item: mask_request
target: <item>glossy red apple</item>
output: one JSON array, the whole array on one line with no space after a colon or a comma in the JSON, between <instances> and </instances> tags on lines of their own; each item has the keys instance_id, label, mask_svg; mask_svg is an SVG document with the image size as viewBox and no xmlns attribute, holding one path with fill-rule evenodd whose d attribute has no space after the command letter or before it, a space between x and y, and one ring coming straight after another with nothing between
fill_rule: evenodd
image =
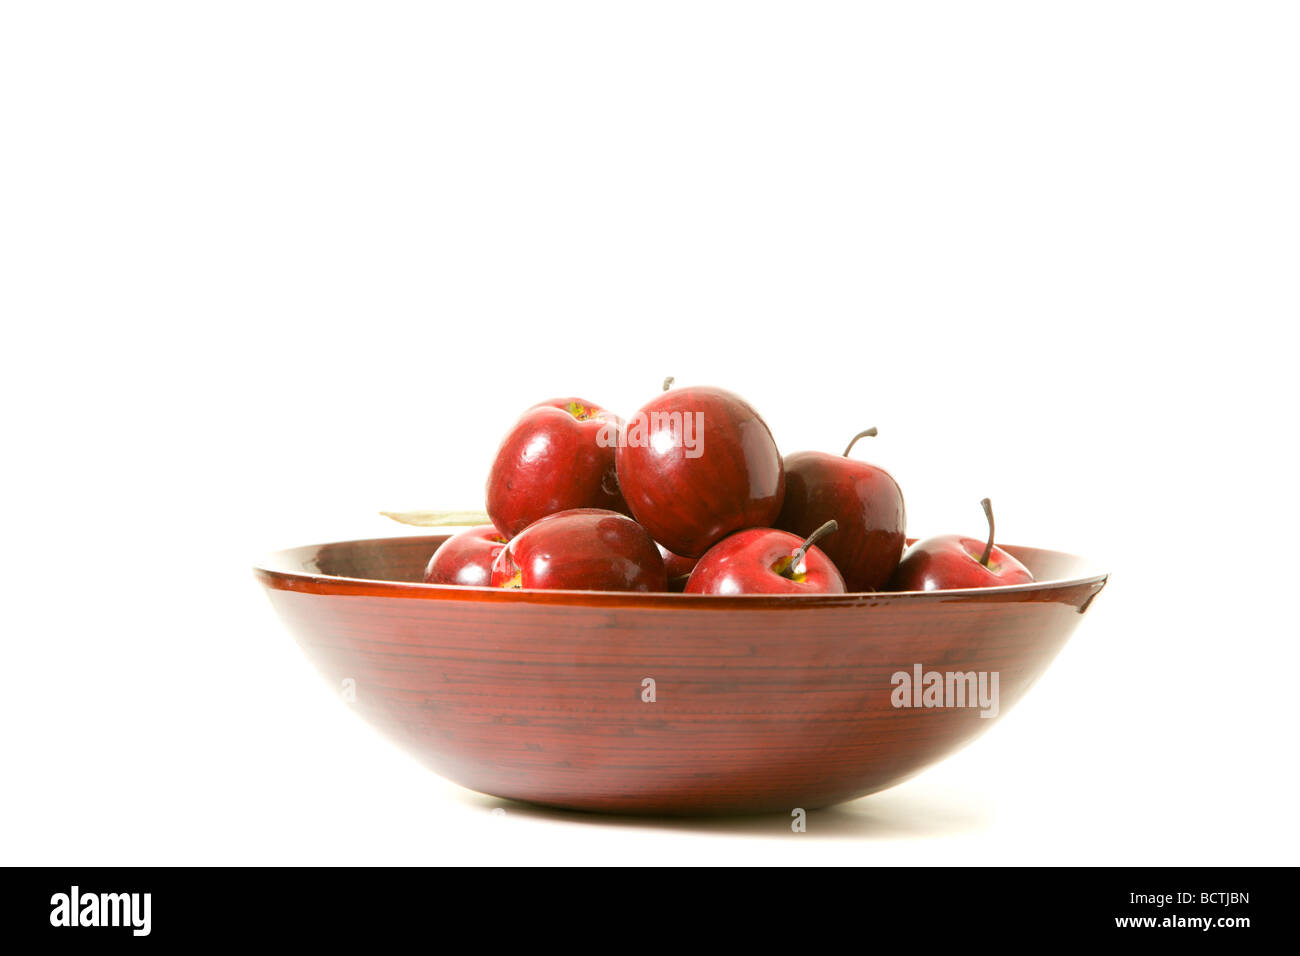
<instances>
[{"instance_id":1,"label":"glossy red apple","mask_svg":"<svg viewBox=\"0 0 1300 956\"><path fill-rule=\"evenodd\" d=\"M957 535L934 536L918 542L908 549L890 583L890 591L922 591L961 588L976 588L1029 583L1034 580L1028 569L1017 559L994 545L994 520L990 501L986 498L981 501L988 521L989 529L987 542Z\"/></svg>"},{"instance_id":2,"label":"glossy red apple","mask_svg":"<svg viewBox=\"0 0 1300 956\"><path fill-rule=\"evenodd\" d=\"M574 509L546 516L534 522L509 541L499 554L493 567L492 585L496 587L542 589L628 591L667 591L665 566L658 547L646 530L626 515L603 509Z\"/></svg>"},{"instance_id":3,"label":"glossy red apple","mask_svg":"<svg viewBox=\"0 0 1300 956\"><path fill-rule=\"evenodd\" d=\"M452 535L436 549L426 567L424 577L425 583L490 587L493 563L507 541L493 525L480 525Z\"/></svg>"},{"instance_id":4,"label":"glossy red apple","mask_svg":"<svg viewBox=\"0 0 1300 956\"><path fill-rule=\"evenodd\" d=\"M490 520L509 540L533 522L549 514L579 508L599 508L628 512L616 478L615 452L622 420L604 409L578 398L557 398L537 405L527 410L502 441L489 474L485 505Z\"/></svg>"},{"instance_id":5,"label":"glossy red apple","mask_svg":"<svg viewBox=\"0 0 1300 956\"><path fill-rule=\"evenodd\" d=\"M851 592L873 591L885 587L899 563L906 543L904 498L896 480L884 469L847 457L859 438L876 435L875 427L857 434L840 457L819 451L796 452L784 457L785 491L783 506L774 526L803 538L830 519L837 522L839 530L821 546L833 561Z\"/></svg>"},{"instance_id":6,"label":"glossy red apple","mask_svg":"<svg viewBox=\"0 0 1300 956\"><path fill-rule=\"evenodd\" d=\"M626 425L617 453L617 480L633 516L669 551L687 557L698 557L731 532L752 527L770 527L780 510L785 484L781 457L766 423L748 403L731 392L709 386L666 391L642 407Z\"/></svg>"},{"instance_id":7,"label":"glossy red apple","mask_svg":"<svg viewBox=\"0 0 1300 956\"><path fill-rule=\"evenodd\" d=\"M668 581L668 590L679 593L683 591L691 573L698 562L698 558L690 558L675 554L662 546L658 545L659 550L664 560Z\"/></svg>"},{"instance_id":8,"label":"glossy red apple","mask_svg":"<svg viewBox=\"0 0 1300 956\"><path fill-rule=\"evenodd\" d=\"M698 562L687 583L685 593L725 595L748 594L794 594L845 593L845 583L835 566L823 551L812 545L819 539L835 530L835 521L829 521L806 539L801 539L787 532L768 528L751 528L734 533L713 546Z\"/></svg>"}]
</instances>

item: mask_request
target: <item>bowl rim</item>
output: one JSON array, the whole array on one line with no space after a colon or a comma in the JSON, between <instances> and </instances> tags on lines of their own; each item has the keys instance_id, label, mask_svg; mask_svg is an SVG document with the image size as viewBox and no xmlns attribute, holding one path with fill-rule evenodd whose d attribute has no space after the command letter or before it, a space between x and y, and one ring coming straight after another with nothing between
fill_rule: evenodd
<instances>
[{"instance_id":1,"label":"bowl rim","mask_svg":"<svg viewBox=\"0 0 1300 956\"><path fill-rule=\"evenodd\" d=\"M1077 561L1088 569L1085 573L1012 585L923 591L855 592L840 594L744 595L706 595L675 592L640 592L585 590L504 589L487 586L447 585L342 576L292 569L293 556L331 546L378 546L386 542L441 542L461 529L451 529L451 534L387 536L327 542L272 551L253 565L254 575L268 588L319 594L358 595L425 600L659 608L685 607L752 608L756 607L817 608L852 606L870 606L938 602L989 602L998 603L1055 598L1077 604L1078 592L1084 592L1083 611L1106 583L1110 574L1097 569L1094 563L1073 553L1000 543L999 547L1018 557L1025 552L1048 554Z\"/></svg>"}]
</instances>

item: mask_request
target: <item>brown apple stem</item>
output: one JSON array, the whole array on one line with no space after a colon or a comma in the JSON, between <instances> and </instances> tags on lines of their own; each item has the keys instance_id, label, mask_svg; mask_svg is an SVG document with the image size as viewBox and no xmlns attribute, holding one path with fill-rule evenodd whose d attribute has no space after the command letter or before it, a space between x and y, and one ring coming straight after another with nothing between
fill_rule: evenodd
<instances>
[{"instance_id":1,"label":"brown apple stem","mask_svg":"<svg viewBox=\"0 0 1300 956\"><path fill-rule=\"evenodd\" d=\"M668 391L676 379L672 376L667 376L663 382L662 391Z\"/></svg>"},{"instance_id":2,"label":"brown apple stem","mask_svg":"<svg viewBox=\"0 0 1300 956\"><path fill-rule=\"evenodd\" d=\"M877 428L873 426L855 435L846 448L843 454L844 457L847 457L858 440L864 437L875 437L878 433Z\"/></svg>"},{"instance_id":3,"label":"brown apple stem","mask_svg":"<svg viewBox=\"0 0 1300 956\"><path fill-rule=\"evenodd\" d=\"M988 567L989 562L994 544L994 518L990 498L984 498L980 503L986 515L989 527L989 532L986 547L979 561L983 566Z\"/></svg>"},{"instance_id":4,"label":"brown apple stem","mask_svg":"<svg viewBox=\"0 0 1300 956\"><path fill-rule=\"evenodd\" d=\"M827 521L813 532L794 553L788 566L781 572L785 577L793 578L797 568L803 560L808 550L820 539L826 535L837 530L839 525L833 519Z\"/></svg>"}]
</instances>

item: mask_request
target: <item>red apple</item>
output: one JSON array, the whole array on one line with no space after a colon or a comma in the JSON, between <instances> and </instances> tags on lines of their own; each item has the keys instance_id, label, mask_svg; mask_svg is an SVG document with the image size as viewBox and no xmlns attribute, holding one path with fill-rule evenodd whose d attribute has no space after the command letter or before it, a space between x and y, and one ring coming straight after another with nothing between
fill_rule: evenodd
<instances>
[{"instance_id":1,"label":"red apple","mask_svg":"<svg viewBox=\"0 0 1300 956\"><path fill-rule=\"evenodd\" d=\"M988 519L989 531L987 542L957 535L936 536L917 542L906 552L890 583L889 589L895 591L922 591L961 588L975 588L1030 583L1035 579L1020 561L994 545L994 520L990 501L986 498L980 501Z\"/></svg>"},{"instance_id":2,"label":"red apple","mask_svg":"<svg viewBox=\"0 0 1300 956\"><path fill-rule=\"evenodd\" d=\"M674 553L661 545L657 545L664 560L668 581L668 590L679 593L683 591L690 575L697 563L698 559L685 557Z\"/></svg>"},{"instance_id":3,"label":"red apple","mask_svg":"<svg viewBox=\"0 0 1300 956\"><path fill-rule=\"evenodd\" d=\"M437 548L426 567L424 577L425 583L485 587L491 585L492 565L507 541L493 525L480 525L452 535Z\"/></svg>"},{"instance_id":4,"label":"red apple","mask_svg":"<svg viewBox=\"0 0 1300 956\"><path fill-rule=\"evenodd\" d=\"M797 452L784 457L785 483L784 505L774 526L804 537L829 520L836 520L839 530L821 546L842 574L847 588L853 592L873 591L885 587L898 565L906 543L904 499L896 480L884 469L847 457L859 438L877 434L874 427L855 436L841 457L818 451Z\"/></svg>"},{"instance_id":5,"label":"red apple","mask_svg":"<svg viewBox=\"0 0 1300 956\"><path fill-rule=\"evenodd\" d=\"M561 511L589 507L628 512L616 478L615 452L622 420L604 409L578 398L563 398L546 401L527 410L502 441L487 481L486 508L490 520L509 539L540 518Z\"/></svg>"},{"instance_id":6,"label":"red apple","mask_svg":"<svg viewBox=\"0 0 1300 956\"><path fill-rule=\"evenodd\" d=\"M790 594L845 593L845 583L832 561L819 548L813 547L815 541L835 530L835 521L829 521L806 539L801 539L787 532L768 528L751 528L732 534L716 544L700 559L690 577L685 590L689 594Z\"/></svg>"},{"instance_id":7,"label":"red apple","mask_svg":"<svg viewBox=\"0 0 1300 956\"><path fill-rule=\"evenodd\" d=\"M745 528L770 526L779 514L784 490L784 474L780 455L769 429L758 413L739 396L719 388L699 387L667 391L642 407L626 426L617 453L617 480L633 516L669 551L687 557L698 557L729 533Z\"/></svg>"},{"instance_id":8,"label":"red apple","mask_svg":"<svg viewBox=\"0 0 1300 956\"><path fill-rule=\"evenodd\" d=\"M499 554L493 567L492 586L509 588L628 591L667 591L667 579L664 563L657 546L646 530L626 515L603 509L575 509L552 514L537 520L509 541Z\"/></svg>"}]
</instances>

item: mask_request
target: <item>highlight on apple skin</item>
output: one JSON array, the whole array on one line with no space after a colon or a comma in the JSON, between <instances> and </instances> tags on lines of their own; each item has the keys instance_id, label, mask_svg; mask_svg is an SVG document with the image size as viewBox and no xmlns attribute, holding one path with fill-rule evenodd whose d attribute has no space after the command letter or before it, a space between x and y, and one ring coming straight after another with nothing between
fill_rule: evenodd
<instances>
[{"instance_id":1,"label":"highlight on apple skin","mask_svg":"<svg viewBox=\"0 0 1300 956\"><path fill-rule=\"evenodd\" d=\"M534 522L507 543L497 557L492 571L492 586L503 588L662 592L668 589L667 574L659 548L644 528L625 515L604 509L573 509L549 515Z\"/></svg>"}]
</instances>

